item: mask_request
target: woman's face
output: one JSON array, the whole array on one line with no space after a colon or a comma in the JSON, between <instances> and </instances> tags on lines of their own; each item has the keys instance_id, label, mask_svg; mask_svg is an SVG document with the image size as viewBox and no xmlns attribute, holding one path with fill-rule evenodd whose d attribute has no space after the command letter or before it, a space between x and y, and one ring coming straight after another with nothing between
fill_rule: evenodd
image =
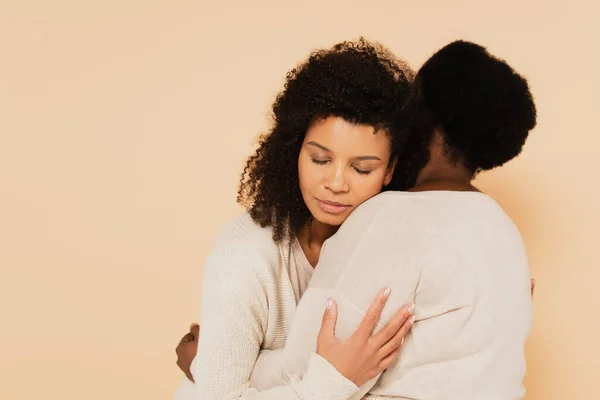
<instances>
[{"instance_id":1,"label":"woman's face","mask_svg":"<svg viewBox=\"0 0 600 400\"><path fill-rule=\"evenodd\" d=\"M391 150L391 142L386 132L381 131L375 134L372 126L352 124L339 117L328 117L313 124L308 130L301 149L298 162L300 188L304 200L314 219L324 224L337 226L341 225L353 210L365 201L381 192L382 188L391 181L395 162L390 164Z\"/></svg>"}]
</instances>

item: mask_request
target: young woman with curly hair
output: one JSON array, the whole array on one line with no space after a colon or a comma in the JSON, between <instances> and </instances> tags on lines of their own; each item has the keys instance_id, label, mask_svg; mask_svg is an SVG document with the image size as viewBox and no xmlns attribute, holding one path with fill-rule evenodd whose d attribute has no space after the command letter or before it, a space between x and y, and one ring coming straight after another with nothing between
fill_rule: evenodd
<instances>
[{"instance_id":1,"label":"young woman with curly hair","mask_svg":"<svg viewBox=\"0 0 600 400\"><path fill-rule=\"evenodd\" d=\"M381 45L361 40L354 42L343 42L330 49L315 52L303 63L288 73L284 88L272 106L272 129L260 139L256 153L249 158L241 179L238 200L248 211L224 229L205 265L202 295L202 318L198 352L189 379L195 378L197 395L201 399L235 398L269 399L308 398L346 399L362 384L377 375L397 358L402 338L410 326L408 305L399 309L398 314L387 326L392 335L383 334L370 337L378 318L366 318L356 332L369 347L357 347L353 341L339 342L332 337L333 328L320 336L327 341L328 356L315 354L305 376L296 382L259 392L248 383L260 352L283 348L293 313L318 260L322 245L360 204L384 190L403 190L409 188L408 173L394 173L398 152L403 144L400 136L390 134L392 118L409 94L413 72ZM277 382L280 375L276 368L267 369L260 375L263 382ZM389 293L383 289L373 304L373 313L380 313Z\"/></svg>"}]
</instances>

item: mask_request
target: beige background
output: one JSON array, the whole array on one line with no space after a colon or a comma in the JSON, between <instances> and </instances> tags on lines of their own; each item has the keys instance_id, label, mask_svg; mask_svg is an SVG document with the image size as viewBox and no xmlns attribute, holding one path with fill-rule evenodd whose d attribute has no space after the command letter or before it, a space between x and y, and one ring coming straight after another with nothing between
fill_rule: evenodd
<instances>
[{"instance_id":1,"label":"beige background","mask_svg":"<svg viewBox=\"0 0 600 400\"><path fill-rule=\"evenodd\" d=\"M597 97L599 92L598 6L579 0L559 4L542 0L490 2L472 1L399 2L310 1L295 6L263 1L233 3L171 0L70 1L0 0L0 400L46 399L169 399L181 376L174 363L174 347L190 322L198 319L202 263L220 226L241 211L235 203L236 183L243 162L265 122L265 114L286 73L312 49L360 35L379 40L417 67L432 51L459 37L481 42L529 77L539 110L539 123L521 157L502 169L482 175L478 183L504 206L523 234L538 283L535 324L527 350L529 372L526 381L529 400L600 398L599 294L596 228L599 220Z\"/></svg>"}]
</instances>

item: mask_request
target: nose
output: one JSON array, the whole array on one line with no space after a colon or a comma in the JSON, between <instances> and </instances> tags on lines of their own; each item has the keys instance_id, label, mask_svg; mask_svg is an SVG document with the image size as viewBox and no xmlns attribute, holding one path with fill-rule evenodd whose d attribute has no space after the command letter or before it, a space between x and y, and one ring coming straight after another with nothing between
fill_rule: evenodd
<instances>
[{"instance_id":1,"label":"nose","mask_svg":"<svg viewBox=\"0 0 600 400\"><path fill-rule=\"evenodd\" d=\"M325 188L335 193L345 193L349 191L349 184L346 175L345 165L340 162L335 164L331 164L331 166L327 174L324 184Z\"/></svg>"}]
</instances>

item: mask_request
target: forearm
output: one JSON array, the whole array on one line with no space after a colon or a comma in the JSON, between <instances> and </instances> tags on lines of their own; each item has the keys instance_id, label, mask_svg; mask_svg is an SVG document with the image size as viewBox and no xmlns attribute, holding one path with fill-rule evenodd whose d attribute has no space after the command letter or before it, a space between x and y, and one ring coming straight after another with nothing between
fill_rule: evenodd
<instances>
[{"instance_id":1,"label":"forearm","mask_svg":"<svg viewBox=\"0 0 600 400\"><path fill-rule=\"evenodd\" d=\"M303 378L286 385L277 386L264 390L259 390L252 387L248 384L238 388L229 393L223 393L223 387L230 385L226 382L221 382L219 387L215 386L216 381L206 385L200 380L196 380L200 397L204 400L231 400L235 399L248 400L348 400L358 391L357 387L343 376L330 364L318 355L313 354L310 359L308 368Z\"/></svg>"},{"instance_id":2,"label":"forearm","mask_svg":"<svg viewBox=\"0 0 600 400\"><path fill-rule=\"evenodd\" d=\"M285 349L277 349L275 350L261 350L254 366L250 380L251 387L261 390L265 390L277 386L287 385L294 381L300 379L301 375L297 373L290 367L290 363L285 353Z\"/></svg>"}]
</instances>

